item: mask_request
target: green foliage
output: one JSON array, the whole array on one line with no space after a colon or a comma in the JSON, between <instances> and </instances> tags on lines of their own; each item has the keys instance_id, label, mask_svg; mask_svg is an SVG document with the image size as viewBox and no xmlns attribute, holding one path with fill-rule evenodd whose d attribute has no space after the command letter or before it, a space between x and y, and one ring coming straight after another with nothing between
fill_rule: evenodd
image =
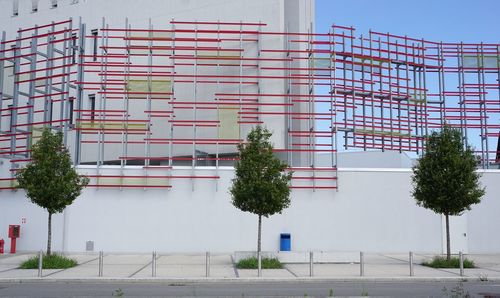
<instances>
[{"instance_id":1,"label":"green foliage","mask_svg":"<svg viewBox=\"0 0 500 298\"><path fill-rule=\"evenodd\" d=\"M247 135L247 143L238 144L239 156L240 160L236 164L235 168L236 172L236 177L230 190L233 205L244 212L250 212L261 216L268 217L276 213L281 213L284 209L289 207L290 203L289 195L290 193L289 184L292 173L285 173L285 169L289 166L274 156L273 151L273 146L269 140L271 134L267 129L257 126Z\"/></svg>"},{"instance_id":2,"label":"green foliage","mask_svg":"<svg viewBox=\"0 0 500 298\"><path fill-rule=\"evenodd\" d=\"M480 175L476 172L477 160L471 147L467 144L463 143L460 131L445 124L444 128L439 132L433 132L427 141L424 155L420 158L416 166L413 167L413 171L412 182L414 187L412 193L418 205L445 216L446 222L447 258L450 259L451 255L450 241L449 220L449 215L459 215L466 210L470 210L472 204L478 204L485 192L484 188L481 188L479 181Z\"/></svg>"},{"instance_id":3,"label":"green foliage","mask_svg":"<svg viewBox=\"0 0 500 298\"><path fill-rule=\"evenodd\" d=\"M73 259L68 258L62 255L54 254L49 255L43 255L42 262L42 269L65 269L77 266L77 261ZM38 269L39 256L34 256L23 262L21 264L19 268L22 269Z\"/></svg>"},{"instance_id":4,"label":"green foliage","mask_svg":"<svg viewBox=\"0 0 500 298\"><path fill-rule=\"evenodd\" d=\"M47 255L51 255L51 222L52 214L61 212L69 205L80 195L82 190L89 182L88 178L80 176L72 166L70 152L64 147L63 140L63 134L60 132L53 134L49 129L45 129L40 139L31 148L31 155L32 161L27 164L26 167L18 171L16 175L18 183L18 188L24 189L28 198L37 205L48 210L49 215L48 218L48 230Z\"/></svg>"},{"instance_id":5,"label":"green foliage","mask_svg":"<svg viewBox=\"0 0 500 298\"><path fill-rule=\"evenodd\" d=\"M436 256L429 262L423 262L422 265L425 266L435 268L460 268L459 258L457 257L451 257L449 260L445 257L440 256ZM475 268L475 265L473 261L468 259L464 258L463 263L464 268Z\"/></svg>"},{"instance_id":6,"label":"green foliage","mask_svg":"<svg viewBox=\"0 0 500 298\"><path fill-rule=\"evenodd\" d=\"M239 269L257 269L258 267L258 261L256 257L252 257L248 258L242 259L235 265ZM261 262L262 269L281 269L283 268L283 264L276 258L263 258L262 257Z\"/></svg>"},{"instance_id":7,"label":"green foliage","mask_svg":"<svg viewBox=\"0 0 500 298\"><path fill-rule=\"evenodd\" d=\"M419 159L418 163L413 169L413 175L412 179L414 187L412 194L418 205L432 210L437 213L447 215L459 215L466 210L470 210L470 206L474 204L478 204L485 192L480 186L479 180L480 176L476 171L477 161L472 149L469 145L464 146L460 131L446 125L441 132L433 132L426 144L426 150L423 156Z\"/></svg>"},{"instance_id":8,"label":"green foliage","mask_svg":"<svg viewBox=\"0 0 500 298\"><path fill-rule=\"evenodd\" d=\"M17 172L18 187L24 189L32 202L45 209L51 214L62 212L70 204L80 195L81 191L88 183L88 178L80 176L78 174L72 166L71 159L69 152L63 145L63 137L62 133L52 134L49 129L45 129L39 141L32 146L32 161L23 169Z\"/></svg>"}]
</instances>

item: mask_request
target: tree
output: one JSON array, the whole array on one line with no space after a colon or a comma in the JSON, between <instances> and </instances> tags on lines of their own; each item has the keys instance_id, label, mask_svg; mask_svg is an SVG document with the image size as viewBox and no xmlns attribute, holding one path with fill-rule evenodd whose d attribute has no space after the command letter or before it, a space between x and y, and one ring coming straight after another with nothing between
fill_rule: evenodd
<instances>
[{"instance_id":1,"label":"tree","mask_svg":"<svg viewBox=\"0 0 500 298\"><path fill-rule=\"evenodd\" d=\"M69 205L80 195L82 190L88 183L89 179L79 175L73 167L68 149L63 146L63 134L60 132L53 134L49 129L45 129L41 137L32 147L31 156L32 160L24 168L17 172L18 188L24 189L28 198L34 203L48 211L48 230L47 255L51 255L51 227L52 215L63 211Z\"/></svg>"},{"instance_id":2,"label":"tree","mask_svg":"<svg viewBox=\"0 0 500 298\"><path fill-rule=\"evenodd\" d=\"M450 237L449 216L460 215L466 210L470 210L471 205L480 203L481 198L485 192L484 188L481 188L479 181L480 175L476 172L477 160L472 149L468 144L464 145L460 131L452 128L446 124L440 132L433 132L426 142L426 147L425 152L418 162L413 168L413 177L412 175L413 189L412 194L418 205L445 216L446 224L447 254L447 259L450 260L451 253L450 244Z\"/></svg>"},{"instance_id":3,"label":"tree","mask_svg":"<svg viewBox=\"0 0 500 298\"><path fill-rule=\"evenodd\" d=\"M289 197L290 193L289 184L292 174L291 172L286 173L285 171L288 165L273 155L273 146L269 140L272 134L267 129L257 126L247 135L247 143L241 143L238 145L239 155L239 160L235 166L236 175L230 190L233 205L240 210L258 215L258 235L257 252L261 253L261 239L262 217L268 217L276 213L280 213L290 205L290 201Z\"/></svg>"}]
</instances>

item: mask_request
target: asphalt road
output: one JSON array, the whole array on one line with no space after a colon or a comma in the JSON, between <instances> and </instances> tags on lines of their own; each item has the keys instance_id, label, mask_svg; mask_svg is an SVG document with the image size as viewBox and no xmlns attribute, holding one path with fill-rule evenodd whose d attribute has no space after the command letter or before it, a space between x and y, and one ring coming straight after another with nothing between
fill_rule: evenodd
<instances>
[{"instance_id":1,"label":"asphalt road","mask_svg":"<svg viewBox=\"0 0 500 298\"><path fill-rule=\"evenodd\" d=\"M148 283L144 282L136 283L66 283L59 282L41 283L0 283L0 296L47 297L62 297L131 296L147 296L151 297L178 296L220 297L225 296L247 297L252 296L297 296L302 297L306 296L325 297L332 293L336 296L367 296L419 297L464 297L467 293L474 297L500 297L500 282L465 282L461 283L453 282L343 282L287 281L285 282L235 282L199 283Z\"/></svg>"}]
</instances>

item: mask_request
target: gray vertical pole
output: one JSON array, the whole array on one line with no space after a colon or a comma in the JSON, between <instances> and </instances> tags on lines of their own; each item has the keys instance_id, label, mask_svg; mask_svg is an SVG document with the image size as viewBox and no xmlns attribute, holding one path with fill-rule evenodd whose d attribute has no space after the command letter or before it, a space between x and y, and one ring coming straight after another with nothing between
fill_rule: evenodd
<instances>
[{"instance_id":1,"label":"gray vertical pole","mask_svg":"<svg viewBox=\"0 0 500 298\"><path fill-rule=\"evenodd\" d=\"M310 277L314 276L314 272L313 265L314 264L313 259L313 254L312 250L309 254L309 261Z\"/></svg>"},{"instance_id":2,"label":"gray vertical pole","mask_svg":"<svg viewBox=\"0 0 500 298\"><path fill-rule=\"evenodd\" d=\"M3 84L4 78L3 80L4 72L4 67L5 61L4 63L5 51L5 44L4 42L6 38L6 32L2 30L2 35L0 41L0 91L0 110L2 110L3 104ZM0 112L0 132L1 130L2 116Z\"/></svg>"},{"instance_id":3,"label":"gray vertical pole","mask_svg":"<svg viewBox=\"0 0 500 298\"><path fill-rule=\"evenodd\" d=\"M157 257L157 253L154 251L153 250L152 257L152 277L156 277L157 261L156 263Z\"/></svg>"},{"instance_id":4,"label":"gray vertical pole","mask_svg":"<svg viewBox=\"0 0 500 298\"><path fill-rule=\"evenodd\" d=\"M103 276L103 253L101 250L99 253L99 261L98 270L99 268L98 276L101 277Z\"/></svg>"},{"instance_id":5,"label":"gray vertical pole","mask_svg":"<svg viewBox=\"0 0 500 298\"><path fill-rule=\"evenodd\" d=\"M41 278L42 276L43 260L43 251L41 250L39 251L38 268L38 277Z\"/></svg>"},{"instance_id":6,"label":"gray vertical pole","mask_svg":"<svg viewBox=\"0 0 500 298\"><path fill-rule=\"evenodd\" d=\"M464 269L463 258L463 254L460 250L459 254L459 258L460 272L460 276L464 276Z\"/></svg>"},{"instance_id":7,"label":"gray vertical pole","mask_svg":"<svg viewBox=\"0 0 500 298\"><path fill-rule=\"evenodd\" d=\"M257 259L258 257L258 277L261 277L262 275L262 265L261 260L262 262L261 253L262 252L258 252Z\"/></svg>"},{"instance_id":8,"label":"gray vertical pole","mask_svg":"<svg viewBox=\"0 0 500 298\"><path fill-rule=\"evenodd\" d=\"M76 110L77 108L75 119L81 119L81 111L83 108L84 69L84 65L85 43L86 27L84 23L83 25L80 17L79 23L78 42L78 46L77 50L78 54L77 75L77 80L79 83L76 88ZM81 151L81 130L76 130L75 137L75 147L74 164L75 166L79 165L80 161ZM78 126L77 120L75 120L75 127L79 127Z\"/></svg>"},{"instance_id":9,"label":"gray vertical pole","mask_svg":"<svg viewBox=\"0 0 500 298\"><path fill-rule=\"evenodd\" d=\"M30 150L33 143L33 125L32 125L34 117L35 103L34 99L36 86L36 73L35 71L37 67L37 54L31 56L30 67L30 73L29 77L30 81L29 86L29 91L28 106L30 106L27 111L28 115L27 116L27 123L30 124L27 128L27 131L30 131L31 133L28 137L27 145L27 149ZM35 29L35 31L32 35L31 44L31 53L37 53L38 39L34 36L38 36L38 29ZM28 153L27 157L30 157L32 153Z\"/></svg>"},{"instance_id":10,"label":"gray vertical pole","mask_svg":"<svg viewBox=\"0 0 500 298\"><path fill-rule=\"evenodd\" d=\"M10 145L10 153L11 157L14 157L14 153L16 150L17 128L18 118L17 120L18 110L19 92L20 84L14 83L14 87L12 97L12 108L13 108L10 112L11 116L10 117L10 132L11 136ZM21 51L21 40L22 36L19 31L13 55L14 68L13 73L16 74L20 72L21 65L20 61ZM10 167L14 167L14 163L12 163ZM14 172L11 174L14 175Z\"/></svg>"},{"instance_id":11,"label":"gray vertical pole","mask_svg":"<svg viewBox=\"0 0 500 298\"><path fill-rule=\"evenodd\" d=\"M360 276L364 276L365 272L364 274L364 253L362 252L360 252Z\"/></svg>"},{"instance_id":12,"label":"gray vertical pole","mask_svg":"<svg viewBox=\"0 0 500 298\"><path fill-rule=\"evenodd\" d=\"M197 110L198 108L196 104L198 99L198 58L198 26L196 23L195 28L195 51L194 49L196 59L194 61L194 76L193 80L194 84L193 88L194 90L194 102L193 113L194 121L197 121ZM195 168L197 165L196 142L193 141L192 146L192 162L191 175L195 177ZM196 123L192 123L193 133L193 139L197 139L197 128ZM194 190L194 179L191 179L192 192Z\"/></svg>"},{"instance_id":13,"label":"gray vertical pole","mask_svg":"<svg viewBox=\"0 0 500 298\"><path fill-rule=\"evenodd\" d=\"M410 251L409 254L409 260L410 272L410 276L414 276L414 269L413 252Z\"/></svg>"},{"instance_id":14,"label":"gray vertical pole","mask_svg":"<svg viewBox=\"0 0 500 298\"><path fill-rule=\"evenodd\" d=\"M210 252L206 252L206 277L209 277L210 275Z\"/></svg>"},{"instance_id":15,"label":"gray vertical pole","mask_svg":"<svg viewBox=\"0 0 500 298\"><path fill-rule=\"evenodd\" d=\"M153 82L153 37L153 27L150 19L149 18L148 33L148 46L147 79L148 88L147 101L146 103L148 112L147 115L147 126L146 136L147 140L145 142L145 154L146 158L144 162L145 168L144 166L145 176L147 176L147 168L150 164L151 152L151 140L150 142L151 134L152 120L151 116L152 108L152 102ZM145 182L147 185L147 177Z\"/></svg>"},{"instance_id":16,"label":"gray vertical pole","mask_svg":"<svg viewBox=\"0 0 500 298\"><path fill-rule=\"evenodd\" d=\"M44 108L44 122L43 126L52 129L53 123L53 99L50 95L53 91L53 85L52 87L53 77L54 55L54 50L55 46L54 42L56 39L55 26L53 21L47 36L46 62L45 64L46 70L44 75L46 76L45 86Z\"/></svg>"},{"instance_id":17,"label":"gray vertical pole","mask_svg":"<svg viewBox=\"0 0 500 298\"><path fill-rule=\"evenodd\" d=\"M131 61L130 63L131 33L131 26L128 21L128 17L125 20L125 27L126 29L125 34L126 38L125 45L125 50L124 54L126 55L125 78L125 82L124 91L127 91L130 83L130 67ZM123 111L124 109L123 116L123 120L125 124L128 118L129 110L129 104L130 100L128 91L124 93ZM128 131L125 130L122 134L122 156L128 156ZM125 158L120 161L121 171L121 175L123 175L123 167L126 165L127 161Z\"/></svg>"},{"instance_id":18,"label":"gray vertical pole","mask_svg":"<svg viewBox=\"0 0 500 298\"><path fill-rule=\"evenodd\" d=\"M63 93L61 96L61 103L60 120L67 120L62 122L63 126L64 144L67 147L68 133L69 127L72 123L69 122L70 114L74 111L70 111L70 91L71 79L70 74L73 69L72 63L76 63L76 49L77 51L76 42L77 34L73 35L73 23L72 18L69 24L69 31L64 34L69 38L64 42L64 46L63 50L66 56L64 64L67 65L63 68L67 75L63 78L63 82L66 82L60 87L64 88L64 92L66 92L66 97Z\"/></svg>"},{"instance_id":19,"label":"gray vertical pole","mask_svg":"<svg viewBox=\"0 0 500 298\"><path fill-rule=\"evenodd\" d=\"M175 41L176 36L175 33L175 24L173 24L174 19L173 18L171 22L172 38L172 56L170 57L172 68L171 87L171 91L170 100L172 101L174 97L175 92L175 88L174 73L176 72L175 65L175 54L176 56L175 47L176 46ZM173 143L171 140L169 143L169 154L168 165L171 166L173 165ZM171 139L175 138L174 137L174 128L173 123L170 123L170 133L168 137ZM173 105L170 105L170 106L173 111Z\"/></svg>"}]
</instances>

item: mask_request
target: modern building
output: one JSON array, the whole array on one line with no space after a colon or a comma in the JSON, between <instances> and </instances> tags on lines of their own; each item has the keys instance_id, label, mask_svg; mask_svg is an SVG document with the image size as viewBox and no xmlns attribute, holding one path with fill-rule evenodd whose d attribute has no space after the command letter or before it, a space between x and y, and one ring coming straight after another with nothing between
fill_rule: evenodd
<instances>
[{"instance_id":1,"label":"modern building","mask_svg":"<svg viewBox=\"0 0 500 298\"><path fill-rule=\"evenodd\" d=\"M292 171L292 206L283 213L264 220L263 250L278 250L280 232L292 233L292 250L401 251L441 252L444 244L442 217L417 206L411 196L411 166L424 147L425 135L447 123L461 129L465 140L476 145L483 185L488 189L482 203L452 221L452 250L468 252L500 252L500 241L490 237L500 226L496 213L498 209L500 147L499 44L473 44L437 42L371 31L361 37L350 27L334 25L329 32L315 32L315 4L313 0L196 1L182 0L106 0L0 0L0 114L0 238L5 238L8 224L21 224L20 250L38 250L46 245L46 212L28 201L22 190L16 190L15 172L30 160L30 149L45 127L63 132L78 171L92 180L79 199L53 220L55 249L65 251L238 251L255 249L257 218L232 207L228 191L237 157L236 145L243 141L249 129L259 124L271 129L277 156L288 162Z\"/></svg>"}]
</instances>

